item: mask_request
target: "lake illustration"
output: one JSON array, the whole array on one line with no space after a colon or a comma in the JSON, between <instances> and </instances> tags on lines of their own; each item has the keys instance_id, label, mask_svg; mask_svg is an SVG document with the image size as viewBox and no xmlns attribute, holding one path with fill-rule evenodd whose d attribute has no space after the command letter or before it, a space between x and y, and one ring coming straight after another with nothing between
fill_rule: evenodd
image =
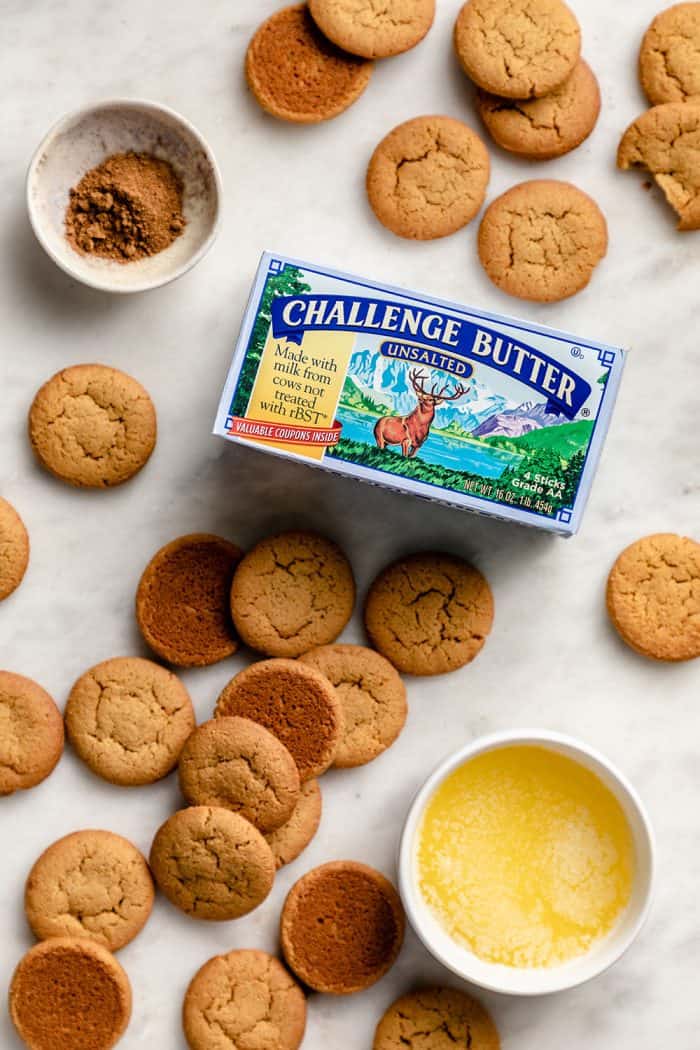
<instances>
[{"instance_id":1,"label":"lake illustration","mask_svg":"<svg viewBox=\"0 0 700 1050\"><path fill-rule=\"evenodd\" d=\"M517 465L523 457L508 451L457 438L432 429L416 456L420 460L491 479L499 479L507 467ZM342 437L374 447L375 443L373 432L374 426L379 417L370 413L357 411L340 404L337 417L342 426Z\"/></svg>"}]
</instances>

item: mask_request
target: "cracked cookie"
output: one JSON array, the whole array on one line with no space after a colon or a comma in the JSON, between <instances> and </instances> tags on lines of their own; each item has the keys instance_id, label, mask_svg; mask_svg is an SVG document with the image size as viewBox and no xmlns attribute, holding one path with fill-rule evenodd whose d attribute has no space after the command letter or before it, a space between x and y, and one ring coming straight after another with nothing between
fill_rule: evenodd
<instances>
[{"instance_id":1,"label":"cracked cookie","mask_svg":"<svg viewBox=\"0 0 700 1050\"><path fill-rule=\"evenodd\" d=\"M658 661L683 661L700 657L700 544L690 538L668 533L647 536L630 545L618 557L609 575L606 593L607 610L614 626L627 644L641 654Z\"/></svg>"},{"instance_id":2,"label":"cracked cookie","mask_svg":"<svg viewBox=\"0 0 700 1050\"><path fill-rule=\"evenodd\" d=\"M460 62L466 74L483 90L506 98L525 99L543 96L557 88L572 72L580 56L581 42L580 27L573 13L561 0L468 0L459 13L454 29L454 45Z\"/></svg>"},{"instance_id":3,"label":"cracked cookie","mask_svg":"<svg viewBox=\"0 0 700 1050\"><path fill-rule=\"evenodd\" d=\"M377 1026L372 1050L452 1050L457 1046L467 1047L471 1050L500 1050L500 1039L492 1018L483 1006L464 992L451 988L424 988L399 998L387 1010Z\"/></svg>"},{"instance_id":4,"label":"cracked cookie","mask_svg":"<svg viewBox=\"0 0 700 1050\"><path fill-rule=\"evenodd\" d=\"M32 447L40 463L55 476L75 486L101 488L122 484L140 471L150 457L156 442L156 415L152 401L145 389L132 377L116 369L98 364L86 364L67 368L57 373L41 387L35 397L29 412L29 435Z\"/></svg>"},{"instance_id":5,"label":"cracked cookie","mask_svg":"<svg viewBox=\"0 0 700 1050\"><path fill-rule=\"evenodd\" d=\"M0 497L0 602L12 594L22 581L28 565L30 548L28 535L24 523L13 506Z\"/></svg>"},{"instance_id":6,"label":"cracked cookie","mask_svg":"<svg viewBox=\"0 0 700 1050\"><path fill-rule=\"evenodd\" d=\"M320 823L322 812L322 798L318 781L314 779L302 784L298 802L289 820L274 832L268 833L265 837L272 851L277 869L289 864L299 856L315 836Z\"/></svg>"},{"instance_id":7,"label":"cracked cookie","mask_svg":"<svg viewBox=\"0 0 700 1050\"><path fill-rule=\"evenodd\" d=\"M95 774L112 783L127 786L150 784L166 776L176 766L183 746L195 727L195 715L188 692L173 673L149 660L135 657L123 657L107 660L91 668L76 681L69 696L65 711L65 723L69 740L80 757Z\"/></svg>"},{"instance_id":8,"label":"cracked cookie","mask_svg":"<svg viewBox=\"0 0 700 1050\"><path fill-rule=\"evenodd\" d=\"M243 554L236 545L214 535L197 533L184 536L169 542L156 553L143 572L136 595L136 617L145 642L163 659L179 667L208 666L233 654L239 646L231 619L229 597L234 571Z\"/></svg>"},{"instance_id":9,"label":"cracked cookie","mask_svg":"<svg viewBox=\"0 0 700 1050\"><path fill-rule=\"evenodd\" d=\"M477 90L477 103L481 118L495 142L505 150L532 160L547 160L566 154L576 148L591 134L599 116L601 103L598 81L588 64L581 59L571 74L557 89L542 97L522 101L498 97L481 90Z\"/></svg>"},{"instance_id":10,"label":"cracked cookie","mask_svg":"<svg viewBox=\"0 0 700 1050\"><path fill-rule=\"evenodd\" d=\"M642 114L625 132L618 148L617 165L622 170L638 167L649 171L679 218L678 229L684 231L700 229L700 99L694 102L672 103L656 106Z\"/></svg>"},{"instance_id":11,"label":"cracked cookie","mask_svg":"<svg viewBox=\"0 0 700 1050\"><path fill-rule=\"evenodd\" d=\"M639 74L642 87L652 106L668 102L683 102L695 97L700 97L700 2L677 4L663 11L654 18L643 39L639 56Z\"/></svg>"},{"instance_id":12,"label":"cracked cookie","mask_svg":"<svg viewBox=\"0 0 700 1050\"><path fill-rule=\"evenodd\" d=\"M289 820L299 799L300 789L299 773L293 758L285 746L261 725L246 718L232 716L213 719L199 726L191 735L183 749L179 764L179 780L184 797L190 805L220 806L239 813L264 833L274 831Z\"/></svg>"},{"instance_id":13,"label":"cracked cookie","mask_svg":"<svg viewBox=\"0 0 700 1050\"><path fill-rule=\"evenodd\" d=\"M459 120L444 116L420 116L397 126L376 147L367 169L366 186L369 202L378 220L395 234L410 239L427 240L450 235L468 224L478 212L484 201L490 173L489 155L483 142L473 130Z\"/></svg>"},{"instance_id":14,"label":"cracked cookie","mask_svg":"<svg viewBox=\"0 0 700 1050\"><path fill-rule=\"evenodd\" d=\"M49 694L31 679L0 669L0 796L12 794L16 790L29 789L40 783L53 771L61 756L64 744L64 728L61 714Z\"/></svg>"},{"instance_id":15,"label":"cracked cookie","mask_svg":"<svg viewBox=\"0 0 700 1050\"><path fill-rule=\"evenodd\" d=\"M291 889L283 907L280 923L282 949L288 965L302 982L316 991L338 995L348 995L368 988L386 974L398 956L404 938L405 918L399 897L392 884L378 871L354 861L337 861L322 865L305 874Z\"/></svg>"},{"instance_id":16,"label":"cracked cookie","mask_svg":"<svg viewBox=\"0 0 700 1050\"><path fill-rule=\"evenodd\" d=\"M493 597L487 581L477 569L460 559L451 555L427 552L411 555L392 564L379 575L370 588L365 605L365 625L372 644L400 671L416 675L434 675L454 670L468 663L478 655L492 627L494 612Z\"/></svg>"},{"instance_id":17,"label":"cracked cookie","mask_svg":"<svg viewBox=\"0 0 700 1050\"><path fill-rule=\"evenodd\" d=\"M333 642L350 620L355 600L355 586L351 568L344 554L335 543L315 533L300 531L285 533L259 541L243 558L235 573L231 590L231 610L235 627L242 641L252 648L269 656L294 658L316 646Z\"/></svg>"},{"instance_id":18,"label":"cracked cookie","mask_svg":"<svg viewBox=\"0 0 700 1050\"><path fill-rule=\"evenodd\" d=\"M384 0L378 5L375 0L309 0L309 10L314 20L324 35L339 47L348 52L369 59L390 57L407 51L414 47L426 36L432 25L435 14L435 0Z\"/></svg>"},{"instance_id":19,"label":"cracked cookie","mask_svg":"<svg viewBox=\"0 0 700 1050\"><path fill-rule=\"evenodd\" d=\"M271 850L261 833L241 815L220 807L198 806L177 811L158 829L151 848L150 863L156 883L173 905L194 918L217 921L239 918L256 908L268 895L273 885L275 864Z\"/></svg>"},{"instance_id":20,"label":"cracked cookie","mask_svg":"<svg viewBox=\"0 0 700 1050\"><path fill-rule=\"evenodd\" d=\"M260 26L251 40L246 56L245 68L248 85L261 107L273 116L293 123L314 123L330 119L340 114L356 101L365 89L372 73L373 63L342 51L322 34L311 17L306 2L278 10Z\"/></svg>"},{"instance_id":21,"label":"cracked cookie","mask_svg":"<svg viewBox=\"0 0 700 1050\"><path fill-rule=\"evenodd\" d=\"M25 888L25 910L29 924L38 939L66 936L92 938L113 952L127 944L140 932L150 915L154 898L154 885L147 863L137 848L126 839L109 831L83 830L68 835L55 842L42 853L30 871Z\"/></svg>"},{"instance_id":22,"label":"cracked cookie","mask_svg":"<svg viewBox=\"0 0 700 1050\"><path fill-rule=\"evenodd\" d=\"M9 992L9 1011L17 1031L29 1050L109 1050L119 1041L129 1022L132 1002L130 982L121 965L105 947L92 940L61 937L41 942L28 951L16 967Z\"/></svg>"},{"instance_id":23,"label":"cracked cookie","mask_svg":"<svg viewBox=\"0 0 700 1050\"><path fill-rule=\"evenodd\" d=\"M321 775L333 764L342 730L342 710L335 689L329 680L317 669L294 660L273 659L254 663L235 676L223 689L217 700L215 717L235 715L257 722L280 740L294 759L302 782Z\"/></svg>"},{"instance_id":24,"label":"cracked cookie","mask_svg":"<svg viewBox=\"0 0 700 1050\"><path fill-rule=\"evenodd\" d=\"M536 180L516 185L490 204L481 222L478 241L479 257L488 276L498 287L509 294L523 299L541 302L559 301L575 294L587 286L596 267L607 252L607 224L602 212L591 198L572 184L551 180Z\"/></svg>"},{"instance_id":25,"label":"cracked cookie","mask_svg":"<svg viewBox=\"0 0 700 1050\"><path fill-rule=\"evenodd\" d=\"M191 981L185 996L183 1008L183 1027L190 1050L292 1050L297 1050L303 1039L306 1022L306 998L304 992L278 959L260 950L235 950L223 955L215 956L203 965Z\"/></svg>"},{"instance_id":26,"label":"cracked cookie","mask_svg":"<svg viewBox=\"0 0 700 1050\"><path fill-rule=\"evenodd\" d=\"M376 758L394 743L404 726L407 715L406 690L401 678L391 663L378 653L366 647L354 645L334 645L319 647L300 657L301 661L319 670L335 687L342 710L343 729L333 765L338 768L350 768L365 764Z\"/></svg>"}]
</instances>

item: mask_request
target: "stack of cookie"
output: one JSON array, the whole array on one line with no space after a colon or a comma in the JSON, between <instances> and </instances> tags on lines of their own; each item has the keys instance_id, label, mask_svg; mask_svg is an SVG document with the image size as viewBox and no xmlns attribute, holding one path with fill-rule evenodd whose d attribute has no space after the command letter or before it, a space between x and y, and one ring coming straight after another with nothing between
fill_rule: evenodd
<instances>
[{"instance_id":1,"label":"stack of cookie","mask_svg":"<svg viewBox=\"0 0 700 1050\"><path fill-rule=\"evenodd\" d=\"M641 85L652 107L635 120L623 135L618 149L617 163L622 170L640 166L649 171L679 217L678 230L685 231L700 229L700 164L698 160L698 138L700 134L700 2L677 4L660 13L652 22L643 39L639 56L639 73Z\"/></svg>"},{"instance_id":2,"label":"stack of cookie","mask_svg":"<svg viewBox=\"0 0 700 1050\"><path fill-rule=\"evenodd\" d=\"M317 123L338 116L357 100L369 83L374 60L398 55L416 46L430 30L435 14L435 0L386 0L380 5L364 0L349 4L333 0L309 0L280 10L264 22L255 33L246 55L246 78L253 94L263 109L277 118L295 123Z\"/></svg>"}]
</instances>

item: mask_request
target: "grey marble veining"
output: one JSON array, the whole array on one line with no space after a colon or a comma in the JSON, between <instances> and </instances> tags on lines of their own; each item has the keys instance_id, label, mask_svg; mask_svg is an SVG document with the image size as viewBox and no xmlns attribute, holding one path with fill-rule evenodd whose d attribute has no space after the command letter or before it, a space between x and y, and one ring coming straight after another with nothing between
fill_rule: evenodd
<instances>
[{"instance_id":1,"label":"grey marble veining","mask_svg":"<svg viewBox=\"0 0 700 1050\"><path fill-rule=\"evenodd\" d=\"M447 240L415 245L393 238L374 221L362 193L365 163L377 140L398 121L426 112L448 112L478 126L467 84L451 55L451 28L460 0L438 0L438 21L416 51L377 66L369 89L352 110L324 127L290 127L264 117L246 92L241 69L245 47L256 24L279 5L271 0L154 1L96 5L85 0L3 0L2 15L0 214L0 492L17 505L31 531L32 561L23 587L0 608L0 664L37 679L63 704L73 679L101 658L144 651L132 618L133 593L142 567L159 544L189 529L218 531L246 544L272 529L303 523L327 531L349 549L362 592L388 558L417 547L444 547L476 560L494 585L497 610L494 633L475 664L449 677L409 682L410 721L397 746L370 767L325 776L323 829L302 859L280 873L271 899L250 917L233 924L198 924L159 900L146 930L119 955L135 986L134 1017L121 1046L184 1050L179 1007L188 979L210 955L238 946L275 947L278 911L289 885L307 868L329 858L356 857L392 872L401 823L412 793L445 752L479 732L528 724L569 731L603 750L629 775L649 805L660 845L658 893L650 922L629 954L610 973L575 991L535 1002L487 997L509 1050L695 1050L700 1016L696 987L700 961L699 711L697 666L654 666L624 648L605 621L603 594L606 571L619 549L640 534L662 530L698 533L700 498L697 427L700 368L696 328L700 234L677 234L672 214L639 175L615 172L617 137L645 104L636 80L637 44L661 0L572 0L584 33L584 53L601 80L603 111L593 138L568 157L538 167L494 151L490 196L531 176L570 179L597 198L610 223L610 250L587 291L568 302L546 308L510 300L488 283L476 260L476 224ZM222 443L208 433L258 254L265 246L632 347L619 404L581 534L565 542L355 484ZM148 96L180 110L206 134L220 163L226 188L224 230L208 258L181 282L139 298L109 298L71 283L42 253L27 227L22 182L30 155L52 121L92 99L120 95ZM155 397L160 422L159 446L144 473L118 491L76 492L44 475L34 464L25 435L25 412L38 385L63 365L97 359L137 375ZM0 870L0 997L20 956L32 942L21 909L23 879L42 847L73 828L99 825L127 835L147 852L154 829L179 802L175 780L131 791L98 782L69 751L52 777L35 790L0 802L3 860ZM419 981L445 977L410 935L395 970L370 992L345 1000L312 996L306 1049L367 1050L377 1017L395 994ZM240 655L213 668L185 673L201 721L209 716L218 691L246 658ZM0 1046L19 1046L4 1011L0 1017ZM357 617L345 638L362 639Z\"/></svg>"}]
</instances>

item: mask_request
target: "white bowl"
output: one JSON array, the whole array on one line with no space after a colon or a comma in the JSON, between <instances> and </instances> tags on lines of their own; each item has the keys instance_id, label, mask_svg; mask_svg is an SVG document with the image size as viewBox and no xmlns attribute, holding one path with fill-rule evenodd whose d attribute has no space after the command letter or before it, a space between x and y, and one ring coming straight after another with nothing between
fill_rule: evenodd
<instances>
[{"instance_id":1,"label":"white bowl","mask_svg":"<svg viewBox=\"0 0 700 1050\"><path fill-rule=\"evenodd\" d=\"M64 117L48 132L31 160L27 176L26 192L30 221L37 238L50 257L67 273L88 286L107 292L126 293L153 289L176 279L193 267L208 251L218 232L220 215L221 179L215 159L205 140L185 118L164 106L140 99L114 99L100 102ZM111 155L130 150L149 153L170 162L183 183L183 210L187 223L183 232L166 250L142 260L120 263L76 252L65 237L64 224L70 189L76 185L85 173Z\"/></svg>"},{"instance_id":2,"label":"white bowl","mask_svg":"<svg viewBox=\"0 0 700 1050\"><path fill-rule=\"evenodd\" d=\"M401 839L399 858L399 887L408 918L416 934L431 954L446 967L464 980L488 990L505 994L528 996L547 994L574 987L600 974L620 958L637 936L648 914L654 879L654 842L652 829L643 804L631 785L602 755L586 745L562 734L538 730L518 730L481 737L461 749L441 763L425 783L411 805ZM598 942L584 955L556 967L523 969L486 962L453 940L437 920L422 896L417 878L417 836L427 803L444 779L470 759L486 751L519 744L544 747L568 756L596 774L613 793L623 808L632 833L636 856L636 870L630 902L612 931Z\"/></svg>"}]
</instances>

